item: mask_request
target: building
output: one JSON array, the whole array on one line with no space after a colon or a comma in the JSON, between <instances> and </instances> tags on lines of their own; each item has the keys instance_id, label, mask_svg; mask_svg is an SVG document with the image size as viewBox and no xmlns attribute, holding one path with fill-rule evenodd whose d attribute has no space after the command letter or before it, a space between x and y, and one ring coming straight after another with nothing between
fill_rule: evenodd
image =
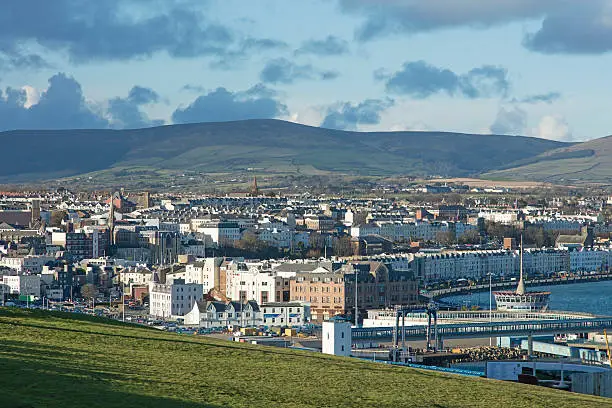
<instances>
[{"instance_id":1,"label":"building","mask_svg":"<svg viewBox=\"0 0 612 408\"><path fill-rule=\"evenodd\" d=\"M274 265L269 262L255 262L249 263L242 261L228 261L221 267L220 276L220 287L223 288L223 280L225 283L225 295L232 300L255 300L261 304L272 302L286 302L290 300L290 279L296 275L296 265L299 270L299 264L278 264ZM317 268L312 264L305 264L304 268Z\"/></svg>"},{"instance_id":2,"label":"building","mask_svg":"<svg viewBox=\"0 0 612 408\"><path fill-rule=\"evenodd\" d=\"M286 327L302 326L310 321L310 308L305 304L297 302L275 302L261 305L263 321L263 326L275 326Z\"/></svg>"},{"instance_id":3,"label":"building","mask_svg":"<svg viewBox=\"0 0 612 408\"><path fill-rule=\"evenodd\" d=\"M391 253L393 249L393 242L379 235L368 235L364 236L356 237L351 238L351 243L353 254L365 256L376 255L386 253Z\"/></svg>"},{"instance_id":4,"label":"building","mask_svg":"<svg viewBox=\"0 0 612 408\"><path fill-rule=\"evenodd\" d=\"M4 266L15 270L19 273L27 272L28 273L41 273L44 267L47 263L55 261L55 257L39 256L33 255L29 255L24 257L6 257L0 258L0 266Z\"/></svg>"},{"instance_id":5,"label":"building","mask_svg":"<svg viewBox=\"0 0 612 408\"><path fill-rule=\"evenodd\" d=\"M333 319L329 321L323 322L322 333L322 352L325 354L340 356L350 356L351 352L352 338L351 323L347 321Z\"/></svg>"},{"instance_id":6,"label":"building","mask_svg":"<svg viewBox=\"0 0 612 408\"><path fill-rule=\"evenodd\" d=\"M157 283L150 283L149 298L150 314L155 317L168 318L182 316L192 310L194 304L203 298L202 285L193 283L185 283L184 279L176 279L171 283L167 284Z\"/></svg>"},{"instance_id":7,"label":"building","mask_svg":"<svg viewBox=\"0 0 612 408\"><path fill-rule=\"evenodd\" d=\"M307 229L317 231L327 231L332 230L336 222L330 217L325 216L321 215L307 215L304 222Z\"/></svg>"},{"instance_id":8,"label":"building","mask_svg":"<svg viewBox=\"0 0 612 408\"><path fill-rule=\"evenodd\" d=\"M241 230L237 222L217 221L208 221L200 224L197 228L197 232L205 235L205 239L206 239L220 247L233 246L235 242L241 239Z\"/></svg>"},{"instance_id":9,"label":"building","mask_svg":"<svg viewBox=\"0 0 612 408\"><path fill-rule=\"evenodd\" d=\"M593 229L589 226L582 226L580 234L568 235L559 235L555 242L555 247L562 249L578 249L586 247L592 247L594 242Z\"/></svg>"},{"instance_id":10,"label":"building","mask_svg":"<svg viewBox=\"0 0 612 408\"><path fill-rule=\"evenodd\" d=\"M184 325L196 325L203 328L223 328L248 327L257 327L261 325L263 321L258 304L254 301L240 302L231 302L209 301L202 300L194 303L193 307L184 317Z\"/></svg>"},{"instance_id":11,"label":"building","mask_svg":"<svg viewBox=\"0 0 612 408\"><path fill-rule=\"evenodd\" d=\"M40 275L4 275L2 278L2 283L5 287L8 294L15 295L31 295L36 297L40 297L41 280Z\"/></svg>"},{"instance_id":12,"label":"building","mask_svg":"<svg viewBox=\"0 0 612 408\"><path fill-rule=\"evenodd\" d=\"M295 278L291 280L291 301L308 302L311 308L312 321L322 322L338 315L353 315L355 304L355 284L357 287L357 304L359 310L374 308L383 308L398 305L408 305L418 303L418 291L417 284L410 270L403 271L391 270L383 263L374 261L365 261L349 263L332 272L328 271L298 272Z\"/></svg>"},{"instance_id":13,"label":"building","mask_svg":"<svg viewBox=\"0 0 612 408\"><path fill-rule=\"evenodd\" d=\"M192 263L185 265L185 279L187 283L197 283L203 285L204 292L207 292L212 289L220 289L220 267L223 261L223 258L215 257L217 258L207 258L202 261Z\"/></svg>"}]
</instances>

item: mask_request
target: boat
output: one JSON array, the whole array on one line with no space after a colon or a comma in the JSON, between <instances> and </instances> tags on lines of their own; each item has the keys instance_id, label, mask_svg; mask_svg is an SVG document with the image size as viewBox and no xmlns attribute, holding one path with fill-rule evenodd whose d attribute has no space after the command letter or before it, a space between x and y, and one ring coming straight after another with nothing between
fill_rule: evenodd
<instances>
[{"instance_id":1,"label":"boat","mask_svg":"<svg viewBox=\"0 0 612 408\"><path fill-rule=\"evenodd\" d=\"M510 311L531 311L538 312L547 311L549 306L549 300L551 292L545 291L527 291L525 287L523 273L523 241L521 235L520 258L520 276L516 291L499 291L493 292L496 302L497 310Z\"/></svg>"}]
</instances>

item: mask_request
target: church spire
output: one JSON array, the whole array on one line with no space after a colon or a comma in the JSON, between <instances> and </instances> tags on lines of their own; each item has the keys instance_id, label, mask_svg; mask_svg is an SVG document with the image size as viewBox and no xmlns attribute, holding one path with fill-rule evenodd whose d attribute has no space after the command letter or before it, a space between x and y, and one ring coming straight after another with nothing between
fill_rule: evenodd
<instances>
[{"instance_id":1,"label":"church spire","mask_svg":"<svg viewBox=\"0 0 612 408\"><path fill-rule=\"evenodd\" d=\"M516 292L519 295L524 295L526 291L525 288L524 280L523 275L523 237L521 234L520 251L520 275L519 282L517 287Z\"/></svg>"},{"instance_id":2,"label":"church spire","mask_svg":"<svg viewBox=\"0 0 612 408\"><path fill-rule=\"evenodd\" d=\"M110 201L110 206L108 218L107 225L109 229L109 233L110 245L114 245L114 232L115 216L114 212L115 208L114 203L114 194L111 194Z\"/></svg>"},{"instance_id":3,"label":"church spire","mask_svg":"<svg viewBox=\"0 0 612 408\"><path fill-rule=\"evenodd\" d=\"M255 196L259 195L259 191L258 187L257 180L256 176L254 176L253 183L251 191L252 195Z\"/></svg>"}]
</instances>

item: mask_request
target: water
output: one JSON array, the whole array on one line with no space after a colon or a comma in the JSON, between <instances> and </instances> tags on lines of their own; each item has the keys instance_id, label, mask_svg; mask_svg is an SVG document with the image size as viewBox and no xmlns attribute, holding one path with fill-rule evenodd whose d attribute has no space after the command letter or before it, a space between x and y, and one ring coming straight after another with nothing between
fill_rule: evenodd
<instances>
[{"instance_id":1,"label":"water","mask_svg":"<svg viewBox=\"0 0 612 408\"><path fill-rule=\"evenodd\" d=\"M600 315L612 316L612 281L604 281L600 282L593 282L561 285L528 287L527 291L549 291L551 292L549 309L555 311L565 311L582 312ZM485 292L477 292L469 294L449 296L441 299L447 302L469 307L477 305L484 309L489 309L489 291ZM495 300L493 296L493 307L495 307Z\"/></svg>"}]
</instances>

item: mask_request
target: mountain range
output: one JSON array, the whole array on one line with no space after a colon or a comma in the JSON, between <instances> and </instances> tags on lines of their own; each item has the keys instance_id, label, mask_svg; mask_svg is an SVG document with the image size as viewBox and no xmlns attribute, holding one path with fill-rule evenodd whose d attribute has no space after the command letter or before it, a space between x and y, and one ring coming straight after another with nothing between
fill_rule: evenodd
<instances>
[{"instance_id":1,"label":"mountain range","mask_svg":"<svg viewBox=\"0 0 612 408\"><path fill-rule=\"evenodd\" d=\"M443 132L403 131L399 132L356 132L325 129L276 120L248 120L244 121L175 125L133 130L21 130L0 133L1 158L0 180L6 183L36 181L108 171L129 171L137 169L151 171L191 171L206 174L239 174L248 170L266 174L295 174L310 175L325 174L371 176L409 175L414 176L475 176L560 182L571 180L608 180L612 175L612 137L575 144L522 136L485 135Z\"/></svg>"}]
</instances>

